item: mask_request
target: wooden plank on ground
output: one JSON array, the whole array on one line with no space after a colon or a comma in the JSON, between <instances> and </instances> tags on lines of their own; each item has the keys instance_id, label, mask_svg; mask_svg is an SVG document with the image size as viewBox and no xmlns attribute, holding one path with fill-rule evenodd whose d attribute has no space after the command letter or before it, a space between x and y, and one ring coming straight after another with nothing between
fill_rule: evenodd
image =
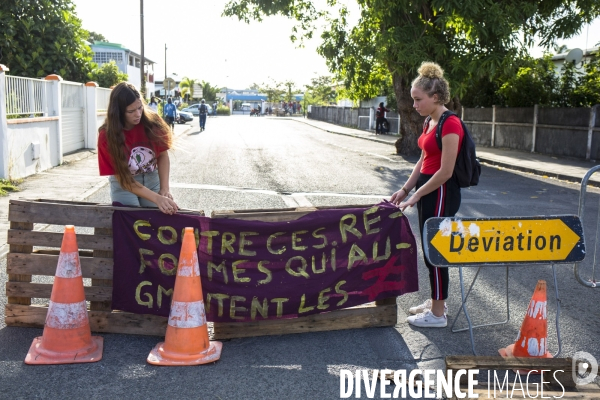
<instances>
[{"instance_id":1,"label":"wooden plank on ground","mask_svg":"<svg viewBox=\"0 0 600 400\"><path fill-rule=\"evenodd\" d=\"M90 303L90 309L93 311L107 311L107 312L112 310L112 294L113 278L112 273L111 275L102 279L94 278L91 283L93 287L98 287L109 288L111 291L111 295L110 299L103 301L94 301ZM112 226L109 228L95 228L94 233L100 235L109 236L112 240L113 235ZM108 251L101 249L94 249L94 257L108 258L112 258L112 251ZM111 272L113 269L113 263L111 263Z\"/></svg>"},{"instance_id":2,"label":"wooden plank on ground","mask_svg":"<svg viewBox=\"0 0 600 400\"><path fill-rule=\"evenodd\" d=\"M12 274L25 274L32 275L55 276L59 255L54 255L40 254L34 253L30 254L10 253L7 256L7 273ZM113 258L88 257L80 257L83 278L104 279L112 279L113 267Z\"/></svg>"},{"instance_id":3,"label":"wooden plank on ground","mask_svg":"<svg viewBox=\"0 0 600 400\"><path fill-rule=\"evenodd\" d=\"M115 311L111 312L103 311L89 311L88 313L91 330L95 332L116 333L143 335L164 336L166 331L167 322L167 318L151 315L145 315L128 313ZM47 311L47 307L39 306L31 306L7 304L5 310L5 320L7 326L30 327L35 327L40 328L44 326Z\"/></svg>"},{"instance_id":4,"label":"wooden plank on ground","mask_svg":"<svg viewBox=\"0 0 600 400\"><path fill-rule=\"evenodd\" d=\"M63 233L32 231L27 231L14 229L10 229L8 233L7 243L14 245L49 247L61 247L63 237ZM78 233L77 238L78 247L84 249L103 250L112 251L113 245L112 236L79 234Z\"/></svg>"},{"instance_id":5,"label":"wooden plank on ground","mask_svg":"<svg viewBox=\"0 0 600 400\"><path fill-rule=\"evenodd\" d=\"M520 357L504 358L500 356L446 356L446 367L453 370L464 369L488 369L492 370L497 369L553 369L561 369L568 371L572 371L572 360L569 358L526 358Z\"/></svg>"},{"instance_id":6,"label":"wooden plank on ground","mask_svg":"<svg viewBox=\"0 0 600 400\"><path fill-rule=\"evenodd\" d=\"M266 320L238 323L214 323L214 336L216 340L246 337L300 333L373 327L394 326L397 322L397 310L395 305L386 305L388 306L365 307L346 309L291 319Z\"/></svg>"},{"instance_id":7,"label":"wooden plank on ground","mask_svg":"<svg viewBox=\"0 0 600 400\"><path fill-rule=\"evenodd\" d=\"M512 396L511 397L512 388L507 390L507 388L502 392L497 389L495 395L491 385L489 392L487 387L475 387L472 392L481 399L496 399L519 398L523 398L523 396L527 396L527 390L529 390L530 398L541 398L541 391L536 385L525 385L524 383L522 389L518 384L516 387ZM598 400L600 397L600 391L595 392L583 391L576 391L566 390L563 392L559 387L558 390L552 390L544 389L543 394L544 398L570 400L580 399L585 400ZM467 394L467 388L464 388L460 391ZM452 396L452 400L459 399L455 396Z\"/></svg>"},{"instance_id":8,"label":"wooden plank on ground","mask_svg":"<svg viewBox=\"0 0 600 400\"><path fill-rule=\"evenodd\" d=\"M88 204L74 203L66 204L46 202L40 202L20 200L11 200L9 208L9 220L12 221L62 225L74 225L80 227L95 227L112 228L112 207L103 207L96 204Z\"/></svg>"},{"instance_id":9,"label":"wooden plank on ground","mask_svg":"<svg viewBox=\"0 0 600 400\"><path fill-rule=\"evenodd\" d=\"M27 254L32 252L34 246L30 245L10 244L8 252L13 253ZM16 222L10 221L10 228L13 230L22 230L22 232L31 232L33 228L33 223L29 222ZM8 282L31 282L31 274L12 274L8 273ZM7 295L7 303L12 304L18 304L27 305L31 304L31 299L27 297L11 297Z\"/></svg>"},{"instance_id":10,"label":"wooden plank on ground","mask_svg":"<svg viewBox=\"0 0 600 400\"><path fill-rule=\"evenodd\" d=\"M50 298L53 285L44 283L18 282L6 282L6 295L14 297L41 298ZM112 287L90 286L85 286L84 290L87 301L110 301L112 298Z\"/></svg>"}]
</instances>

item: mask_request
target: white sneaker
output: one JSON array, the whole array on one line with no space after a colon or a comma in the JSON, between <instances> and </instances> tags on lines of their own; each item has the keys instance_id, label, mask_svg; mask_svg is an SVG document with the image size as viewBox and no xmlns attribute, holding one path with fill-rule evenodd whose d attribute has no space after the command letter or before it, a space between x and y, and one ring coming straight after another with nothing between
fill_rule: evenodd
<instances>
[{"instance_id":1,"label":"white sneaker","mask_svg":"<svg viewBox=\"0 0 600 400\"><path fill-rule=\"evenodd\" d=\"M423 313L408 317L407 320L408 323L415 326L422 327L442 328L447 326L447 320L445 312L441 317L435 316L429 309Z\"/></svg>"},{"instance_id":2,"label":"white sneaker","mask_svg":"<svg viewBox=\"0 0 600 400\"><path fill-rule=\"evenodd\" d=\"M414 315L423 313L431 309L432 305L432 301L433 300L429 299L423 303L416 306L409 308L409 312ZM445 301L444 304L444 312L447 313L448 309L448 308Z\"/></svg>"}]
</instances>

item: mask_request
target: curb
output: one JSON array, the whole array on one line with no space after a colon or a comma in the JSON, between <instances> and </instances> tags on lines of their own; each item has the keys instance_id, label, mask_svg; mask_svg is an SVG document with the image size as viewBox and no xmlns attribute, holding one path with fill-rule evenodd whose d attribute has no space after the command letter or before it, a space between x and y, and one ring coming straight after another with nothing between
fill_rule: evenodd
<instances>
[{"instance_id":1,"label":"curb","mask_svg":"<svg viewBox=\"0 0 600 400\"><path fill-rule=\"evenodd\" d=\"M539 176L545 176L575 183L581 183L582 178L576 176L561 174L562 173L551 172L525 167L484 157L478 156L477 158L482 162L488 165L493 166L501 167L509 170L522 172L529 173ZM588 181L588 185L596 187L600 187L600 184L596 182Z\"/></svg>"},{"instance_id":2,"label":"curb","mask_svg":"<svg viewBox=\"0 0 600 400\"><path fill-rule=\"evenodd\" d=\"M530 168L495 160L487 157L478 156L477 158L482 162L488 165L501 167L509 170L529 173L540 176L545 176L575 183L581 183L582 179L580 177ZM330 133L358 138L391 145L395 144L388 141L367 137L360 135L349 134L326 129L301 120L296 120L310 126ZM600 187L600 183L591 181L588 181L588 185L596 187ZM292 118L284 118L290 120L295 120Z\"/></svg>"},{"instance_id":3,"label":"curb","mask_svg":"<svg viewBox=\"0 0 600 400\"><path fill-rule=\"evenodd\" d=\"M302 120L291 118L279 117L279 119L294 120L324 131L330 133L347 136L362 139L376 142L390 145L394 146L394 142L392 142L375 138L367 137L362 135L358 135L336 131L326 129Z\"/></svg>"}]
</instances>

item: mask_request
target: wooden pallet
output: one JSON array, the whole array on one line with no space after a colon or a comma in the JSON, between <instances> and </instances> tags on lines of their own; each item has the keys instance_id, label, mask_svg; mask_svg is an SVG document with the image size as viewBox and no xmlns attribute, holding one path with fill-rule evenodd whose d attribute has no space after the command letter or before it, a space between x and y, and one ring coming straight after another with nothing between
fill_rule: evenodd
<instances>
[{"instance_id":1,"label":"wooden pallet","mask_svg":"<svg viewBox=\"0 0 600 400\"><path fill-rule=\"evenodd\" d=\"M131 208L118 208L101 204L52 200L11 200L9 206L10 227L7 241L10 246L7 261L8 281L6 287L7 302L5 312L5 321L8 326L43 327L48 306L32 305L31 298L50 299L52 284L31 282L33 276L54 276L62 241L62 233L46 232L34 230L34 224L69 225L93 228L93 234L78 234L77 239L80 251L83 278L91 278L91 285L85 287L86 300L90 301L89 318L92 331L162 336L165 332L167 318L158 316L128 313L111 309L113 261L112 212L116 209L131 211ZM279 320L265 320L235 323L214 323L214 339L220 339L335 330L396 325L397 319L396 298L390 298L366 305L293 319ZM212 218L230 218L266 221L287 221L296 219L314 210L314 207L278 210L255 210L214 212ZM205 215L198 211L181 211L190 214Z\"/></svg>"}]
</instances>

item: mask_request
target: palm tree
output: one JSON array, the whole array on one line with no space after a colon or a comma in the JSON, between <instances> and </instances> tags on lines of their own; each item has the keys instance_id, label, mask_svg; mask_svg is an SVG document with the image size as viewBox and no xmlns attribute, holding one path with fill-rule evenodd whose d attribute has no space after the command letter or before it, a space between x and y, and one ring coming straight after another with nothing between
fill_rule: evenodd
<instances>
[{"instance_id":1,"label":"palm tree","mask_svg":"<svg viewBox=\"0 0 600 400\"><path fill-rule=\"evenodd\" d=\"M183 77L179 85L181 89L187 88L189 92L190 98L193 99L194 97L194 86L197 81L198 83L198 80L193 78Z\"/></svg>"}]
</instances>

